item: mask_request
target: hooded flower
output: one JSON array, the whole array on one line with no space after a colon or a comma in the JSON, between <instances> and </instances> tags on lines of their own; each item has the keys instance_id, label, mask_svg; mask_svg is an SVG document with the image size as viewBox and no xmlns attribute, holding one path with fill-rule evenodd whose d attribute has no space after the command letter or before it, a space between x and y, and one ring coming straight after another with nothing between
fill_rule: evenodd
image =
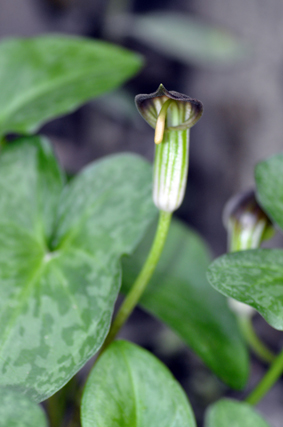
<instances>
[{"instance_id":1,"label":"hooded flower","mask_svg":"<svg viewBox=\"0 0 283 427\"><path fill-rule=\"evenodd\" d=\"M254 191L252 190L238 194L230 199L225 206L223 214L223 222L228 234L228 250L231 252L259 248L263 240L270 238L274 232L272 224L269 218L259 205L256 199ZM251 317L255 312L255 308L235 300L232 298L228 298L228 302L231 309L240 317Z\"/></svg>"},{"instance_id":2,"label":"hooded flower","mask_svg":"<svg viewBox=\"0 0 283 427\"><path fill-rule=\"evenodd\" d=\"M137 109L143 117L155 130L155 136L154 140L156 144L154 167L153 201L160 210L172 212L178 208L182 203L185 191L188 171L189 129L198 121L202 114L203 107L201 102L186 95L173 91L167 91L163 85L161 84L156 92L148 95L139 95L135 98Z\"/></svg>"},{"instance_id":3,"label":"hooded flower","mask_svg":"<svg viewBox=\"0 0 283 427\"><path fill-rule=\"evenodd\" d=\"M251 190L232 197L225 206L223 214L223 221L228 233L228 248L230 252L251 249L259 248L263 240L267 240L275 233L271 222L269 218L259 205L256 199L254 191Z\"/></svg>"}]
</instances>

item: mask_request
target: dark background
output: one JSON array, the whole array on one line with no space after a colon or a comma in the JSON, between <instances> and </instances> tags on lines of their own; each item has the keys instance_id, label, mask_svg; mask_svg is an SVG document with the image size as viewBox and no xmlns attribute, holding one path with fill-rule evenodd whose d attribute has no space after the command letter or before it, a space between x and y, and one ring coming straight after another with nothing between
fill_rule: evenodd
<instances>
[{"instance_id":1,"label":"dark background","mask_svg":"<svg viewBox=\"0 0 283 427\"><path fill-rule=\"evenodd\" d=\"M209 244L215 257L226 251L226 236L222 223L222 210L227 199L237 191L248 189L254 185L253 168L258 161L282 150L283 132L283 0L108 0L0 0L0 37L30 36L50 32L64 33L104 39L127 47L144 55L145 63L143 70L119 91L94 101L67 117L59 119L41 129L52 139L59 157L65 168L72 174L94 159L118 151L135 151L152 160L153 154L153 131L141 118L135 110L134 99L135 94L154 92L162 82L168 90L176 90L202 100L205 109L203 117L191 132L190 167L188 185L185 201L176 214L197 230ZM140 311L136 311L134 324L125 330L124 335L154 350L169 366L189 394L199 420L204 406L227 391L225 387L212 376L195 356L181 346L179 342L158 324ZM189 32L185 29L180 33L180 43L184 48L174 50L161 41L157 43L152 31L146 32L147 38L135 32L134 20L146 13L156 13L160 15L165 12L171 17L177 14L188 21L187 29L194 23L202 27ZM269 394L259 407L274 427L282 427L282 387L280 382ZM283 342L281 335L266 327L262 319L256 318L256 326L275 349ZM264 366L254 360L251 383L255 383L262 374ZM200 56L188 48L191 44L198 46L201 40ZM175 28L168 26L168 34L176 35ZM277 236L275 243L281 246L281 238ZM154 341L148 338L156 331Z\"/></svg>"},{"instance_id":2,"label":"dark background","mask_svg":"<svg viewBox=\"0 0 283 427\"><path fill-rule=\"evenodd\" d=\"M139 152L150 159L153 155L152 131L135 112L133 99L136 94L154 92L161 81L168 90L177 90L199 99L203 102L205 110L202 120L191 132L190 171L186 201L177 214L191 224L208 240L216 256L226 250L226 238L222 225L221 214L224 203L233 193L254 186L253 169L256 162L281 150L282 143L283 91L283 3L279 0L264 1L260 0L190 0L16 0L10 1L0 0L0 37L29 36L49 32L65 33L100 38L120 44L143 54L146 62L143 70L125 86L125 92L95 101L67 118L61 119L45 127L43 131L53 137L64 165L71 172L75 172L88 162L111 152L127 150ZM222 32L214 42L227 51L227 59L222 55L221 60L213 53L211 37L206 35L208 54L199 59L189 53L172 54L170 50L166 51L166 42L162 49L154 44L154 34L148 36L147 42L134 35L134 24L122 21L121 14L136 17L153 12L160 14L166 12L170 15L177 14ZM231 36L239 44L241 53L232 57L227 44ZM180 38L180 44L186 44L188 33L184 32ZM197 47L199 38L196 32L189 39L190 45L194 38ZM168 33L174 32L174 28L168 27Z\"/></svg>"}]
</instances>

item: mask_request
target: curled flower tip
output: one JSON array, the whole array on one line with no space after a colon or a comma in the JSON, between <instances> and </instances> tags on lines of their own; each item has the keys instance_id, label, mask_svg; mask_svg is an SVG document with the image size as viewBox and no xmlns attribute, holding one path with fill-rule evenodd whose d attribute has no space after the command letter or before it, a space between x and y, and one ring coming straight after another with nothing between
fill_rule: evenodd
<instances>
[{"instance_id":1,"label":"curled flower tip","mask_svg":"<svg viewBox=\"0 0 283 427\"><path fill-rule=\"evenodd\" d=\"M155 133L155 135L154 140L155 144L159 144L162 142L164 134L166 117L167 111L170 105L173 101L170 99L168 99L162 106L156 122Z\"/></svg>"},{"instance_id":2,"label":"curled flower tip","mask_svg":"<svg viewBox=\"0 0 283 427\"><path fill-rule=\"evenodd\" d=\"M168 91L161 83L156 92L149 94L145 94L137 95L135 99L136 105L138 110L142 116L148 123L152 127L156 129L155 140L156 144L160 143L164 134L164 131L169 130L183 130L191 128L200 118L203 112L203 106L201 102L186 95L175 91ZM170 123L167 112L172 106L174 100L180 112L179 119L176 123Z\"/></svg>"},{"instance_id":3,"label":"curled flower tip","mask_svg":"<svg viewBox=\"0 0 283 427\"><path fill-rule=\"evenodd\" d=\"M263 241L272 237L274 233L274 229L270 220L266 213L261 208L256 199L254 189L246 192L238 194L230 199L225 206L223 214L223 221L228 233L228 241L229 251L235 251L258 248Z\"/></svg>"}]
</instances>

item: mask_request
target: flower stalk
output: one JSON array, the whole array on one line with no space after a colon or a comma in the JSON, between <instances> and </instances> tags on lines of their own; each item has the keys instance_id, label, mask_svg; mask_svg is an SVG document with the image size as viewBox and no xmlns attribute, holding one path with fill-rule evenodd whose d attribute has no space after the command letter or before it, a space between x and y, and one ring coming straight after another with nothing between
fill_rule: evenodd
<instances>
[{"instance_id":1,"label":"flower stalk","mask_svg":"<svg viewBox=\"0 0 283 427\"><path fill-rule=\"evenodd\" d=\"M159 220L155 237L150 251L144 265L132 287L123 302L113 322L107 337L100 352L101 353L106 349L115 338L117 334L129 317L137 304L141 296L146 288L149 281L153 274L161 255L166 239L171 221L172 214L161 211L159 216Z\"/></svg>"},{"instance_id":2,"label":"flower stalk","mask_svg":"<svg viewBox=\"0 0 283 427\"><path fill-rule=\"evenodd\" d=\"M246 402L251 405L255 405L263 398L276 382L282 374L283 368L283 349L276 358L265 375L255 388L246 399Z\"/></svg>"},{"instance_id":3,"label":"flower stalk","mask_svg":"<svg viewBox=\"0 0 283 427\"><path fill-rule=\"evenodd\" d=\"M100 354L109 346L134 309L147 286L160 258L167 236L171 220L172 214L181 204L185 193L188 169L189 130L201 117L203 109L201 102L174 91L167 91L161 84L157 91L148 95L138 95L135 100L138 110L143 117L155 130L154 141L156 145L155 152L153 187L153 201L160 211L157 231L150 251L143 267L133 286L123 302L113 322Z\"/></svg>"}]
</instances>

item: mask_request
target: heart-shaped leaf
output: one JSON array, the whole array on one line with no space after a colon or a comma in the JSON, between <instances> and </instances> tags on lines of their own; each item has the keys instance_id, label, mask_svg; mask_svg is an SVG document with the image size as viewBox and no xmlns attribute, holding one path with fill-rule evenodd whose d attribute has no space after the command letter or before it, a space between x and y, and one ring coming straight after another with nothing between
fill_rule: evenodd
<instances>
[{"instance_id":1,"label":"heart-shaped leaf","mask_svg":"<svg viewBox=\"0 0 283 427\"><path fill-rule=\"evenodd\" d=\"M220 378L234 388L242 388L246 382L249 368L247 352L238 330L235 318L228 309L225 299L210 287L205 276L210 259L207 249L199 236L180 222L173 220L161 259L145 293L141 300L141 305L173 329L203 360ZM150 245L153 233L149 232L132 256L123 260L123 281L122 290L125 294L129 289L142 266Z\"/></svg>"},{"instance_id":2,"label":"heart-shaped leaf","mask_svg":"<svg viewBox=\"0 0 283 427\"><path fill-rule=\"evenodd\" d=\"M257 188L257 196L262 206L274 221L283 229L283 172L283 154L281 153L266 160L260 163L256 166L255 173Z\"/></svg>"},{"instance_id":3,"label":"heart-shaped leaf","mask_svg":"<svg viewBox=\"0 0 283 427\"><path fill-rule=\"evenodd\" d=\"M244 402L240 402L229 399L223 399L210 406L207 411L205 421L205 427L270 427L268 423L248 404Z\"/></svg>"},{"instance_id":4,"label":"heart-shaped leaf","mask_svg":"<svg viewBox=\"0 0 283 427\"><path fill-rule=\"evenodd\" d=\"M133 344L123 341L115 341L102 355L92 371L85 387L82 403L81 419L83 427L154 427L158 426L175 427L196 427L194 416L188 400L180 386L169 371L161 362L148 352Z\"/></svg>"},{"instance_id":5,"label":"heart-shaped leaf","mask_svg":"<svg viewBox=\"0 0 283 427\"><path fill-rule=\"evenodd\" d=\"M131 253L157 212L151 200L151 184L152 174L150 165L137 156L128 154L112 156L91 165L63 188L62 174L46 141L36 137L24 139L7 146L0 157L0 269L0 385L9 385L26 393L36 401L43 400L62 387L101 346L108 331L114 304L119 291L121 271L119 259L123 253Z\"/></svg>"},{"instance_id":6,"label":"heart-shaped leaf","mask_svg":"<svg viewBox=\"0 0 283 427\"><path fill-rule=\"evenodd\" d=\"M25 133L34 131L48 120L72 111L86 101L119 86L138 71L142 64L141 57L120 47L105 42L73 37L47 35L29 39L12 39L2 42L0 46L0 136L9 132Z\"/></svg>"},{"instance_id":7,"label":"heart-shaped leaf","mask_svg":"<svg viewBox=\"0 0 283 427\"><path fill-rule=\"evenodd\" d=\"M47 421L44 413L41 407L29 399L28 397L8 388L4 388L0 387L0 421L1 427L47 427Z\"/></svg>"},{"instance_id":8,"label":"heart-shaped leaf","mask_svg":"<svg viewBox=\"0 0 283 427\"><path fill-rule=\"evenodd\" d=\"M283 330L283 250L259 249L257 250L243 251L225 255L215 260L209 267L208 276L209 281L213 287L223 294L254 307L266 320L270 325L279 330Z\"/></svg>"}]
</instances>

